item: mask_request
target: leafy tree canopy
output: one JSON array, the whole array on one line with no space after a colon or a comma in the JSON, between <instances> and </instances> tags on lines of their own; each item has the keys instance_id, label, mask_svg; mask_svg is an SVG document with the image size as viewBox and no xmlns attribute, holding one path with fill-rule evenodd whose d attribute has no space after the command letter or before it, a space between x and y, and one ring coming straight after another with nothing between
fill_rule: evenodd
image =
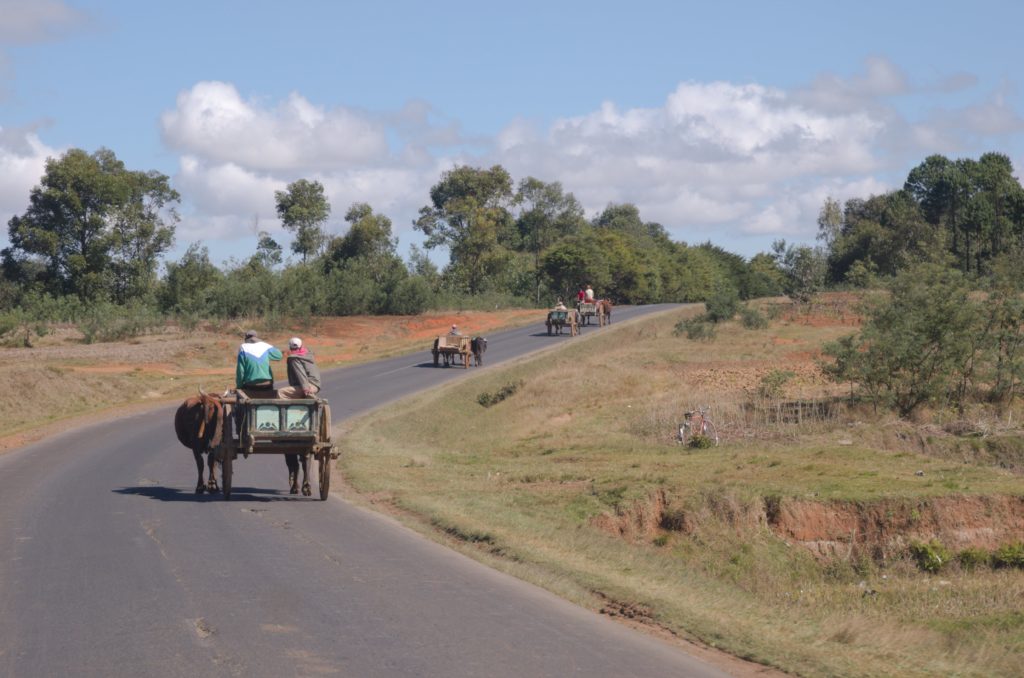
<instances>
[{"instance_id":1,"label":"leafy tree canopy","mask_svg":"<svg viewBox=\"0 0 1024 678\"><path fill-rule=\"evenodd\" d=\"M167 176L154 172L129 171L109 149L100 149L91 155L80 149L71 149L58 159L48 158L40 184L31 190L27 212L12 218L8 224L11 247L4 251L5 273L17 275L34 275L27 259L36 258L46 269L39 277L51 293L76 295L83 300L112 299L118 303L149 294L155 284L155 270L160 256L171 246L178 217L174 208L181 198L171 187Z\"/></svg>"},{"instance_id":2,"label":"leafy tree canopy","mask_svg":"<svg viewBox=\"0 0 1024 678\"><path fill-rule=\"evenodd\" d=\"M324 187L320 182L301 179L288 185L286 191L275 191L276 210L284 228L296 234L292 244L292 251L302 256L303 262L320 251L325 241L325 237L322 227L330 215L330 205L324 193Z\"/></svg>"}]
</instances>

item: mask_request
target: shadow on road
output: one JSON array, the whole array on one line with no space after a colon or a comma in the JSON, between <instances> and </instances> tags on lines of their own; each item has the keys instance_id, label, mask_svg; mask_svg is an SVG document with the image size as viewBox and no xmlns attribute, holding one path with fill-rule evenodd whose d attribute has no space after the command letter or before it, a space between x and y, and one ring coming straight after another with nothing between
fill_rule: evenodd
<instances>
[{"instance_id":1,"label":"shadow on road","mask_svg":"<svg viewBox=\"0 0 1024 678\"><path fill-rule=\"evenodd\" d=\"M443 369L447 366L443 362L439 365L435 366L431 361L420 363L415 365L415 367L420 368ZM458 364L451 364L451 367L462 368L464 366L460 363Z\"/></svg>"},{"instance_id":2,"label":"shadow on road","mask_svg":"<svg viewBox=\"0 0 1024 678\"><path fill-rule=\"evenodd\" d=\"M159 486L136 486L119 488L111 491L119 494L141 496L165 502L216 502L225 501L222 494L218 492L212 493L197 494L193 491ZM287 494L282 491L243 487L236 487L232 489L231 503L254 502L262 503L278 501L310 501L315 498ZM318 502L320 497L315 497Z\"/></svg>"}]
</instances>

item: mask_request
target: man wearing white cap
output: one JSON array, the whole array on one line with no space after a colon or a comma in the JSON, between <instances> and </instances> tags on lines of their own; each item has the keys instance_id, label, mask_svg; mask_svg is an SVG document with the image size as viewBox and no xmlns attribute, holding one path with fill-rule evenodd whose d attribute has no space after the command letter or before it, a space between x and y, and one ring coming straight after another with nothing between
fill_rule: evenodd
<instances>
[{"instance_id":1,"label":"man wearing white cap","mask_svg":"<svg viewBox=\"0 0 1024 678\"><path fill-rule=\"evenodd\" d=\"M312 352L304 345L300 337L292 337L289 341L289 353L287 357L287 369L289 386L278 390L278 397L289 399L308 398L315 397L321 387L321 377Z\"/></svg>"}]
</instances>

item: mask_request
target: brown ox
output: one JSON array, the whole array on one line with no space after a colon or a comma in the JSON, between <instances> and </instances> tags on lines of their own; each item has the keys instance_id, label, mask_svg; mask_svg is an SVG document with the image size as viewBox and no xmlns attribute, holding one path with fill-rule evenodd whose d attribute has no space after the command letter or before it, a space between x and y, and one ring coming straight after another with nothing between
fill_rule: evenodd
<instances>
[{"instance_id":1,"label":"brown ox","mask_svg":"<svg viewBox=\"0 0 1024 678\"><path fill-rule=\"evenodd\" d=\"M224 410L222 402L218 397L207 394L200 389L199 395L187 398L176 411L174 424L177 437L182 444L192 450L198 471L198 478L195 492L200 495L206 490L214 492L219 490L215 475L215 464L213 448L221 443L224 421ZM207 483L203 484L203 475L204 465L202 455L205 451L208 455L207 464L209 468L209 477Z\"/></svg>"},{"instance_id":2,"label":"brown ox","mask_svg":"<svg viewBox=\"0 0 1024 678\"><path fill-rule=\"evenodd\" d=\"M599 314L603 314L605 318L605 323L610 324L611 322L612 302L608 299L603 299L596 302L597 304L597 309Z\"/></svg>"}]
</instances>

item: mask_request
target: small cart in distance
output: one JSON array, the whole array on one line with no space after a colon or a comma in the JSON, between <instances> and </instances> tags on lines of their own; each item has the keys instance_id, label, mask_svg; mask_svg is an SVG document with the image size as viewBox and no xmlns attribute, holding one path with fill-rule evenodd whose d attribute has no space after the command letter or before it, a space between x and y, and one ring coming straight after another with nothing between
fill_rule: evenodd
<instances>
[{"instance_id":1,"label":"small cart in distance","mask_svg":"<svg viewBox=\"0 0 1024 678\"><path fill-rule=\"evenodd\" d=\"M319 464L319 497L325 501L329 495L331 467L339 455L331 439L331 417L328 400L319 398L297 399L254 399L239 393L234 403L229 405L225 412L225 423L234 423L225 427L225 434L216 454L222 465L222 489L225 499L230 499L232 486L233 464L239 453L246 457L252 454L296 454L307 459L310 454Z\"/></svg>"},{"instance_id":2,"label":"small cart in distance","mask_svg":"<svg viewBox=\"0 0 1024 678\"><path fill-rule=\"evenodd\" d=\"M579 313L581 325L589 325L591 318L597 318L598 325L603 328L605 321L603 309L603 305L599 301L583 302L582 301L577 303L577 309Z\"/></svg>"},{"instance_id":3,"label":"small cart in distance","mask_svg":"<svg viewBox=\"0 0 1024 678\"><path fill-rule=\"evenodd\" d=\"M547 316L545 323L548 335L557 334L561 334L564 328L568 328L572 337L576 336L578 332L578 312L574 310L563 310L559 309L550 311Z\"/></svg>"},{"instance_id":4,"label":"small cart in distance","mask_svg":"<svg viewBox=\"0 0 1024 678\"><path fill-rule=\"evenodd\" d=\"M432 350L433 362L434 366L438 366L443 357L445 366L460 360L465 368L469 368L472 353L471 346L471 340L470 336L452 335L440 335L435 339Z\"/></svg>"}]
</instances>

